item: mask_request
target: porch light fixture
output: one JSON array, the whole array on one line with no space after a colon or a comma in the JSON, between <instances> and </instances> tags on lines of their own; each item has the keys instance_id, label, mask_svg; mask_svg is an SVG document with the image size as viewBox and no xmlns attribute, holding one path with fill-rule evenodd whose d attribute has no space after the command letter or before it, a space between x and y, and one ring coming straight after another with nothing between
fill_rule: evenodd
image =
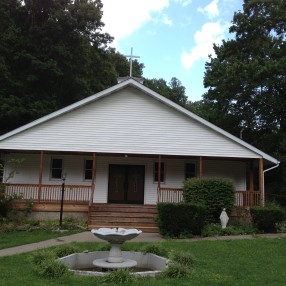
<instances>
[{"instance_id":1,"label":"porch light fixture","mask_svg":"<svg viewBox=\"0 0 286 286\"><path fill-rule=\"evenodd\" d=\"M62 186L61 201L60 216L59 229L63 228L62 227L63 210L64 195L65 187L65 182L67 174L65 170L63 170L61 176L62 182Z\"/></svg>"}]
</instances>

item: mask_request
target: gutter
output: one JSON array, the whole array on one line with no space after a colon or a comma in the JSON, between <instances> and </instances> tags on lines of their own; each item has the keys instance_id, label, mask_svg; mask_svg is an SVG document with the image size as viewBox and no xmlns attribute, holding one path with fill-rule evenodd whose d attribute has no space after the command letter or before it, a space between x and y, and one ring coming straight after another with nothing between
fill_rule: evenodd
<instances>
[{"instance_id":1,"label":"gutter","mask_svg":"<svg viewBox=\"0 0 286 286\"><path fill-rule=\"evenodd\" d=\"M263 171L263 179L262 177L263 182L262 187L263 187L262 194L262 204L264 208L265 205L265 194L264 179L265 173L278 167L279 167L280 163L279 160L276 165L264 170Z\"/></svg>"}]
</instances>

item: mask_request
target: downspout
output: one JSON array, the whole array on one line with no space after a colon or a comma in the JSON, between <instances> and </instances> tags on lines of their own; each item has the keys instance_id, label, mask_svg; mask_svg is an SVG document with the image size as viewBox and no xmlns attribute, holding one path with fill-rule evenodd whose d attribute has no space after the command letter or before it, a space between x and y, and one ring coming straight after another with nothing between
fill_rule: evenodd
<instances>
[{"instance_id":1,"label":"downspout","mask_svg":"<svg viewBox=\"0 0 286 286\"><path fill-rule=\"evenodd\" d=\"M263 194L262 203L264 207L265 205L265 194L264 181L264 177L265 173L278 167L279 167L280 163L279 161L276 165L269 168L265 170L263 170L263 181L262 188L263 186L262 196Z\"/></svg>"}]
</instances>

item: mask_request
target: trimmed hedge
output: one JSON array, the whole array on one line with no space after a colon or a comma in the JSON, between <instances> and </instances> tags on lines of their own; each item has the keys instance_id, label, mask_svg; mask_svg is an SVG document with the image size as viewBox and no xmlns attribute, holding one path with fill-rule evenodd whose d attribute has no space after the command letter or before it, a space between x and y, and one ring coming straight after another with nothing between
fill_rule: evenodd
<instances>
[{"instance_id":1,"label":"trimmed hedge","mask_svg":"<svg viewBox=\"0 0 286 286\"><path fill-rule=\"evenodd\" d=\"M183 198L186 203L201 204L206 205L208 212L207 221L211 223L212 222L218 222L220 214L223 208L226 208L227 212L230 213L234 205L235 194L235 190L234 186L233 181L227 179L213 178L191 178L193 179L188 179L184 182L183 193Z\"/></svg>"},{"instance_id":2,"label":"trimmed hedge","mask_svg":"<svg viewBox=\"0 0 286 286\"><path fill-rule=\"evenodd\" d=\"M161 234L165 236L175 237L179 237L187 234L200 235L204 225L205 225L205 219L207 211L205 206L186 203L157 203L158 215L158 224Z\"/></svg>"},{"instance_id":3,"label":"trimmed hedge","mask_svg":"<svg viewBox=\"0 0 286 286\"><path fill-rule=\"evenodd\" d=\"M254 207L250 209L250 211L252 218L254 226L259 230L265 232L277 232L276 225L279 223L283 222L285 218L285 210L279 206L273 205L268 205L270 206L262 207Z\"/></svg>"}]
</instances>

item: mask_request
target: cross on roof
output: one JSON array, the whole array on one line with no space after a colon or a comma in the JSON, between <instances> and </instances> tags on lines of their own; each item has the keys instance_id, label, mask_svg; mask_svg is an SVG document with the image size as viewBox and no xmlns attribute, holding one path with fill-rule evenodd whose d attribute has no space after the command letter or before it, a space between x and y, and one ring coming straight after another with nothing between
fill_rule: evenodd
<instances>
[{"instance_id":1,"label":"cross on roof","mask_svg":"<svg viewBox=\"0 0 286 286\"><path fill-rule=\"evenodd\" d=\"M130 58L130 77L132 77L132 63L133 59L138 58L140 58L140 56L134 56L133 53L133 48L131 48L131 54L130 55L126 55L124 56Z\"/></svg>"}]
</instances>

